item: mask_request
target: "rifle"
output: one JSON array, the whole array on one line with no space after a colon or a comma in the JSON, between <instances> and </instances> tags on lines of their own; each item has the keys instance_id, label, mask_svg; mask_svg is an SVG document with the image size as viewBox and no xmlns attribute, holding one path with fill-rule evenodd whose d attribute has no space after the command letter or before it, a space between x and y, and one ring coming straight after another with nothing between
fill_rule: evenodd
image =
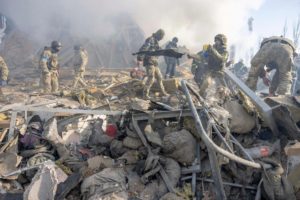
<instances>
[{"instance_id":1,"label":"rifle","mask_svg":"<svg viewBox=\"0 0 300 200\"><path fill-rule=\"evenodd\" d=\"M165 56L177 58L181 58L185 53L178 52L178 50L176 49L159 49L161 50L149 51L141 51L134 53L131 54L134 55L139 55L156 56Z\"/></svg>"}]
</instances>

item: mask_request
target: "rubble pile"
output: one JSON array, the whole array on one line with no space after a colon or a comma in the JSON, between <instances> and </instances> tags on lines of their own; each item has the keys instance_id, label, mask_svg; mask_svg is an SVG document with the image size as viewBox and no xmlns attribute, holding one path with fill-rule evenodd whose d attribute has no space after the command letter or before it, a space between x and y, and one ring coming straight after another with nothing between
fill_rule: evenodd
<instances>
[{"instance_id":1,"label":"rubble pile","mask_svg":"<svg viewBox=\"0 0 300 200\"><path fill-rule=\"evenodd\" d=\"M147 199L152 200L197 199L296 199L299 189L299 147L298 137L299 133L299 99L295 97L272 97L265 100L273 109L274 119L281 134L277 136L263 114L245 93L240 90L233 92L218 90L205 101L199 95L194 82L176 79L163 80L170 97L161 97L156 87L151 91L154 96L151 100L144 100L142 92L144 81L131 78L129 70L117 71L108 70L99 72L101 78L94 80L95 72L87 76L90 87L73 90L68 87L67 78L62 91L56 95L40 95L37 91L23 92L26 97L22 102L6 102L0 109L0 154L1 162L0 179L1 199L82 199L86 200L99 199ZM15 87L13 93L11 87L7 87L4 92L9 98L15 97L22 93L21 87Z\"/></svg>"}]
</instances>

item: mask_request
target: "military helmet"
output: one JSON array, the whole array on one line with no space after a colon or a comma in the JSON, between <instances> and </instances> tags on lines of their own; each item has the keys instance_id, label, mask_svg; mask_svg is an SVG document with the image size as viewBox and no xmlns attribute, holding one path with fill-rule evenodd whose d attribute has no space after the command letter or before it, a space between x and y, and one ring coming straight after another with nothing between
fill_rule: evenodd
<instances>
[{"instance_id":1,"label":"military helmet","mask_svg":"<svg viewBox=\"0 0 300 200\"><path fill-rule=\"evenodd\" d=\"M178 38L176 37L175 37L171 40L176 43L178 42Z\"/></svg>"},{"instance_id":2,"label":"military helmet","mask_svg":"<svg viewBox=\"0 0 300 200\"><path fill-rule=\"evenodd\" d=\"M51 48L55 50L55 51L59 51L62 46L62 44L60 42L56 41L52 41L51 44Z\"/></svg>"},{"instance_id":3,"label":"military helmet","mask_svg":"<svg viewBox=\"0 0 300 200\"><path fill-rule=\"evenodd\" d=\"M221 41L222 44L225 45L227 44L227 37L223 34L217 34L214 39L216 41L217 40Z\"/></svg>"},{"instance_id":4,"label":"military helmet","mask_svg":"<svg viewBox=\"0 0 300 200\"><path fill-rule=\"evenodd\" d=\"M51 46L53 48L62 47L61 43L57 41L52 41Z\"/></svg>"},{"instance_id":5,"label":"military helmet","mask_svg":"<svg viewBox=\"0 0 300 200\"><path fill-rule=\"evenodd\" d=\"M82 47L81 45L74 45L74 50L78 50L77 51L83 48Z\"/></svg>"},{"instance_id":6,"label":"military helmet","mask_svg":"<svg viewBox=\"0 0 300 200\"><path fill-rule=\"evenodd\" d=\"M154 33L155 38L158 40L160 40L164 37L165 33L163 29L160 29Z\"/></svg>"}]
</instances>

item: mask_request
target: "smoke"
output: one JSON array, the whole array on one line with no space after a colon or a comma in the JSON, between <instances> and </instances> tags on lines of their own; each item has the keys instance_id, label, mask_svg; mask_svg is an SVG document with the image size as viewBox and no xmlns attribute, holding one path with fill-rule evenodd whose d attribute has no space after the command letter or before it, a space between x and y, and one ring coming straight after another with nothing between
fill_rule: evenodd
<instances>
[{"instance_id":1,"label":"smoke","mask_svg":"<svg viewBox=\"0 0 300 200\"><path fill-rule=\"evenodd\" d=\"M247 25L248 13L252 10L258 9L264 0L168 0L42 0L0 0L0 12L10 17L18 28L31 35L37 40L45 42L60 37L62 33L56 30L65 30L65 32L75 37L79 37L94 39L102 39L109 38L110 35L116 33L118 24L114 20L119 16L125 14L131 16L140 26L144 31L146 36L151 34L159 28L163 28L166 33L165 41L175 36L179 38L180 45L184 45L191 50L200 50L203 44L213 42L213 36L219 33L223 33L227 35L229 39L229 43L234 43L240 40L241 29L247 29Z\"/></svg>"}]
</instances>

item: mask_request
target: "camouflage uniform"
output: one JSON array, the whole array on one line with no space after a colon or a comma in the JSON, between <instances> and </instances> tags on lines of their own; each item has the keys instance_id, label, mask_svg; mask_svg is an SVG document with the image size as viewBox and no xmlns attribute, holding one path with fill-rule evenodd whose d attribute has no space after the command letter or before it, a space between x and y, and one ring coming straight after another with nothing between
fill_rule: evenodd
<instances>
[{"instance_id":1,"label":"camouflage uniform","mask_svg":"<svg viewBox=\"0 0 300 200\"><path fill-rule=\"evenodd\" d=\"M161 90L164 95L168 95L167 94L163 85L162 79L162 75L158 66L158 58L159 57L146 55L144 56L139 55L137 58L138 61L143 61L143 64L146 69L147 75L147 81L145 85L144 91L144 95L146 98L150 98L149 97L150 90L156 78L156 79ZM150 37L146 39L145 43L143 45L140 49L140 51L153 51L158 50L160 49L158 41L161 40L164 34L164 32L160 29Z\"/></svg>"},{"instance_id":2,"label":"camouflage uniform","mask_svg":"<svg viewBox=\"0 0 300 200\"><path fill-rule=\"evenodd\" d=\"M1 87L6 85L7 83L9 71L7 66L3 58L0 55L0 98L4 97L3 96L3 92Z\"/></svg>"},{"instance_id":3,"label":"camouflage uniform","mask_svg":"<svg viewBox=\"0 0 300 200\"><path fill-rule=\"evenodd\" d=\"M213 82L214 80L216 83L216 85L224 85L224 78L223 69L227 61L228 57L228 52L226 48L227 42L226 38L223 34L219 34L215 36L215 41L218 40L220 41L220 45L215 44L212 46L209 45L208 49L200 52L198 53L198 57L199 57L198 61L194 61L192 65L192 71L194 67L195 68L196 68L195 72L195 76L194 78L197 83L198 83L200 90L200 95L204 96L207 88L209 88Z\"/></svg>"},{"instance_id":4,"label":"camouflage uniform","mask_svg":"<svg viewBox=\"0 0 300 200\"><path fill-rule=\"evenodd\" d=\"M73 58L73 62L75 73L75 75L73 87L75 88L79 82L82 86L86 86L87 85L84 79L84 75L86 66L88 62L88 55L86 50L82 48L78 48L80 49L75 50L75 54Z\"/></svg>"},{"instance_id":5,"label":"camouflage uniform","mask_svg":"<svg viewBox=\"0 0 300 200\"><path fill-rule=\"evenodd\" d=\"M53 52L51 47L45 47L44 50L41 55L39 64L42 72L42 76L44 91L45 93L56 92L57 92L59 87L58 76L58 54Z\"/></svg>"},{"instance_id":6,"label":"camouflage uniform","mask_svg":"<svg viewBox=\"0 0 300 200\"><path fill-rule=\"evenodd\" d=\"M274 36L274 37L267 38L262 41L261 48L256 54L251 61L251 66L246 84L247 84L249 88L255 91L258 79L258 77L265 78L267 72L264 70L264 66L267 66L268 70L276 69L276 72L271 82L270 90L270 94L274 94L277 91L278 94L282 95L286 94L290 94L291 90L292 76L291 71L293 63L293 59L295 48L291 40L282 37L278 37Z\"/></svg>"},{"instance_id":7,"label":"camouflage uniform","mask_svg":"<svg viewBox=\"0 0 300 200\"><path fill-rule=\"evenodd\" d=\"M165 74L165 78L173 78L175 75L176 66L180 65L179 64L179 59L177 58L169 57L165 56L164 59L165 57L165 62L167 66L166 72ZM178 40L176 37L166 45L166 49L177 49L177 44Z\"/></svg>"},{"instance_id":8,"label":"camouflage uniform","mask_svg":"<svg viewBox=\"0 0 300 200\"><path fill-rule=\"evenodd\" d=\"M5 85L7 83L9 71L7 66L3 58L0 55L0 85Z\"/></svg>"}]
</instances>

